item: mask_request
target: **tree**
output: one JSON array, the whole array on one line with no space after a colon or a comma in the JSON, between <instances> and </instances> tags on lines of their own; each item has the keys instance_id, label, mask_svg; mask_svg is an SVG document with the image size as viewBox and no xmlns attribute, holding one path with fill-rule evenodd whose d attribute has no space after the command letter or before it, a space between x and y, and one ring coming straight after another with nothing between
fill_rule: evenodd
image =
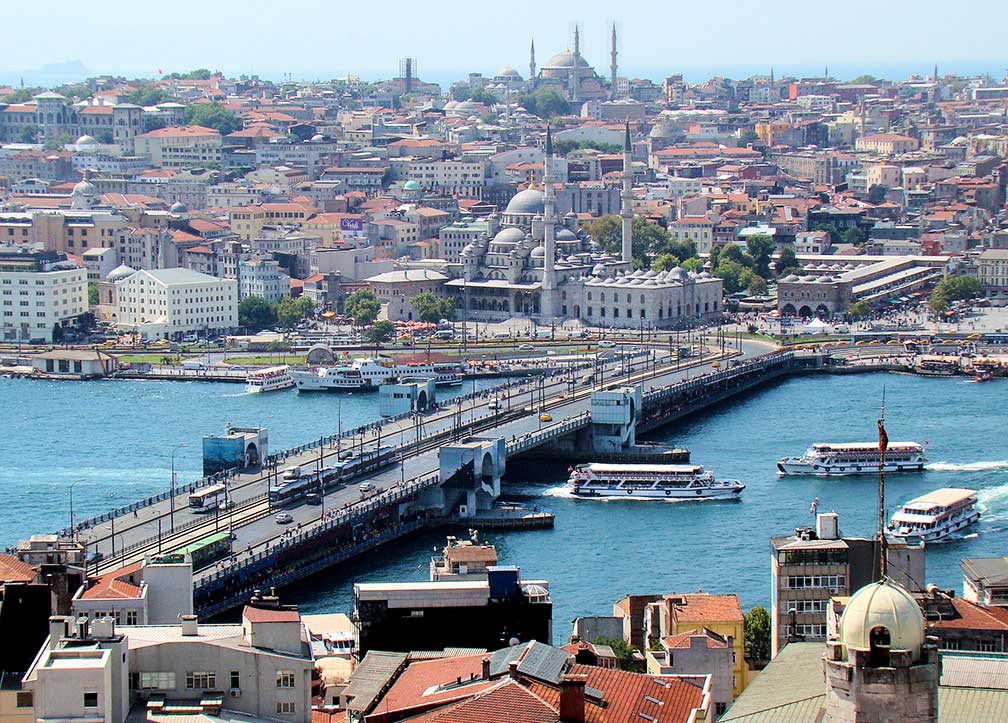
<instances>
[{"instance_id":1,"label":"tree","mask_svg":"<svg viewBox=\"0 0 1008 723\"><path fill-rule=\"evenodd\" d=\"M703 271L704 265L703 260L696 256L684 260L681 265L683 269L689 272L698 273Z\"/></svg>"},{"instance_id":2,"label":"tree","mask_svg":"<svg viewBox=\"0 0 1008 723\"><path fill-rule=\"evenodd\" d=\"M873 184L869 189L867 198L868 202L874 205L878 205L884 201L888 190L887 186L880 184Z\"/></svg>"},{"instance_id":3,"label":"tree","mask_svg":"<svg viewBox=\"0 0 1008 723\"><path fill-rule=\"evenodd\" d=\"M278 322L283 326L287 328L293 327L302 320L311 316L314 311L314 304L311 299L305 297L301 297L297 299L290 297L283 297L276 306L276 314Z\"/></svg>"},{"instance_id":4,"label":"tree","mask_svg":"<svg viewBox=\"0 0 1008 723\"><path fill-rule=\"evenodd\" d=\"M657 256L651 264L651 269L656 272L668 271L680 265L680 259L672 254L665 253Z\"/></svg>"},{"instance_id":5,"label":"tree","mask_svg":"<svg viewBox=\"0 0 1008 723\"><path fill-rule=\"evenodd\" d=\"M721 249L717 264L719 265L726 260L735 262L750 268L755 265L752 257L747 255L737 244L732 243L728 243Z\"/></svg>"},{"instance_id":6,"label":"tree","mask_svg":"<svg viewBox=\"0 0 1008 723\"><path fill-rule=\"evenodd\" d=\"M130 103L142 106L153 106L165 102L171 97L165 90L152 85L148 85L137 89L127 94Z\"/></svg>"},{"instance_id":7,"label":"tree","mask_svg":"<svg viewBox=\"0 0 1008 723\"><path fill-rule=\"evenodd\" d=\"M69 98L73 98L84 99L90 97L92 93L92 89L90 85L86 83L76 83L61 85L55 91Z\"/></svg>"},{"instance_id":8,"label":"tree","mask_svg":"<svg viewBox=\"0 0 1008 723\"><path fill-rule=\"evenodd\" d=\"M365 340L369 343L378 345L390 341L393 337L395 333L395 326L393 322L386 320L374 322L365 332Z\"/></svg>"},{"instance_id":9,"label":"tree","mask_svg":"<svg viewBox=\"0 0 1008 723\"><path fill-rule=\"evenodd\" d=\"M248 296L240 302L238 309L239 325L251 331L259 331L273 324L276 319L276 312L273 306L260 296Z\"/></svg>"},{"instance_id":10,"label":"tree","mask_svg":"<svg viewBox=\"0 0 1008 723\"><path fill-rule=\"evenodd\" d=\"M570 107L566 100L557 91L547 88L538 89L534 94L525 94L518 97L518 103L530 113L543 118L549 118L559 115L566 115L570 113Z\"/></svg>"},{"instance_id":11,"label":"tree","mask_svg":"<svg viewBox=\"0 0 1008 723\"><path fill-rule=\"evenodd\" d=\"M60 134L60 135L44 144L45 149L56 150L62 149L68 144L73 143L74 139L68 133L64 132Z\"/></svg>"},{"instance_id":12,"label":"tree","mask_svg":"<svg viewBox=\"0 0 1008 723\"><path fill-rule=\"evenodd\" d=\"M96 282L89 282L87 287L88 295L88 303L89 307L93 307L99 304L99 295Z\"/></svg>"},{"instance_id":13,"label":"tree","mask_svg":"<svg viewBox=\"0 0 1008 723\"><path fill-rule=\"evenodd\" d=\"M860 319L869 315L872 310L870 305L862 300L854 303L848 308L847 313L852 319Z\"/></svg>"},{"instance_id":14,"label":"tree","mask_svg":"<svg viewBox=\"0 0 1008 723\"><path fill-rule=\"evenodd\" d=\"M33 144L38 142L39 130L37 126L25 126L21 131L19 135L19 139L21 143Z\"/></svg>"},{"instance_id":15,"label":"tree","mask_svg":"<svg viewBox=\"0 0 1008 723\"><path fill-rule=\"evenodd\" d=\"M772 254L775 248L775 244L771 236L763 234L748 236L746 239L747 253L752 257L754 264L753 268L756 274L765 278L770 277L770 265Z\"/></svg>"},{"instance_id":16,"label":"tree","mask_svg":"<svg viewBox=\"0 0 1008 723\"><path fill-rule=\"evenodd\" d=\"M484 89L478 87L471 90L468 95L468 100L486 105L491 106L497 103L497 98Z\"/></svg>"},{"instance_id":17,"label":"tree","mask_svg":"<svg viewBox=\"0 0 1008 723\"><path fill-rule=\"evenodd\" d=\"M771 620L768 612L763 606L754 606L744 616L744 645L745 657L754 660L768 660L770 656L770 650Z\"/></svg>"},{"instance_id":18,"label":"tree","mask_svg":"<svg viewBox=\"0 0 1008 723\"><path fill-rule=\"evenodd\" d=\"M588 223L585 228L591 239L602 247L606 251L611 252L618 251L621 247L622 230L621 219L618 215L609 214L600 217Z\"/></svg>"},{"instance_id":19,"label":"tree","mask_svg":"<svg viewBox=\"0 0 1008 723\"><path fill-rule=\"evenodd\" d=\"M238 130L242 127L240 120L231 112L224 108L221 104L214 102L208 103L196 103L187 107L185 111L185 121L187 125L198 125L218 130L223 136Z\"/></svg>"},{"instance_id":20,"label":"tree","mask_svg":"<svg viewBox=\"0 0 1008 723\"><path fill-rule=\"evenodd\" d=\"M747 293L751 296L765 296L768 290L766 281L760 275L754 275L751 280L747 288Z\"/></svg>"},{"instance_id":21,"label":"tree","mask_svg":"<svg viewBox=\"0 0 1008 723\"><path fill-rule=\"evenodd\" d=\"M929 301L930 309L937 313L942 313L948 310L952 302L973 297L980 293L982 287L978 279L971 276L947 276L938 283L932 292Z\"/></svg>"},{"instance_id":22,"label":"tree","mask_svg":"<svg viewBox=\"0 0 1008 723\"><path fill-rule=\"evenodd\" d=\"M205 80L209 79L211 75L211 71L205 68L200 68L184 73L174 72L164 76L165 79L184 80Z\"/></svg>"},{"instance_id":23,"label":"tree","mask_svg":"<svg viewBox=\"0 0 1008 723\"><path fill-rule=\"evenodd\" d=\"M850 81L851 84L864 85L872 85L879 84L880 80L874 76L869 74L864 74L855 78Z\"/></svg>"},{"instance_id":24,"label":"tree","mask_svg":"<svg viewBox=\"0 0 1008 723\"><path fill-rule=\"evenodd\" d=\"M628 644L625 640L600 637L591 642L597 645L605 645L610 647L616 655L618 667L622 670L634 672L644 672L644 668L643 664L634 658L635 649Z\"/></svg>"},{"instance_id":25,"label":"tree","mask_svg":"<svg viewBox=\"0 0 1008 723\"><path fill-rule=\"evenodd\" d=\"M780 252L777 260L775 266L776 273L779 278L800 269L799 263L792 247L784 247Z\"/></svg>"},{"instance_id":26,"label":"tree","mask_svg":"<svg viewBox=\"0 0 1008 723\"><path fill-rule=\"evenodd\" d=\"M26 88L20 88L3 98L3 102L10 104L19 104L29 102L32 98L32 93L30 89Z\"/></svg>"},{"instance_id":27,"label":"tree","mask_svg":"<svg viewBox=\"0 0 1008 723\"><path fill-rule=\"evenodd\" d=\"M568 140L555 141L555 150L558 155L563 156L575 150L595 150L604 153L621 153L622 147L616 144L611 144L602 142L587 140L580 141Z\"/></svg>"},{"instance_id":28,"label":"tree","mask_svg":"<svg viewBox=\"0 0 1008 723\"><path fill-rule=\"evenodd\" d=\"M843 234L843 239L845 243L857 246L865 242L865 233L858 227L855 226L847 229Z\"/></svg>"},{"instance_id":29,"label":"tree","mask_svg":"<svg viewBox=\"0 0 1008 723\"><path fill-rule=\"evenodd\" d=\"M748 130L741 134L737 142L737 147L744 148L753 143L758 143L760 139L757 133L752 130Z\"/></svg>"},{"instance_id":30,"label":"tree","mask_svg":"<svg viewBox=\"0 0 1008 723\"><path fill-rule=\"evenodd\" d=\"M354 323L358 326L366 326L374 321L377 317L380 311L380 304L372 291L364 290L358 290L351 294L344 302L344 312L354 319Z\"/></svg>"},{"instance_id":31,"label":"tree","mask_svg":"<svg viewBox=\"0 0 1008 723\"><path fill-rule=\"evenodd\" d=\"M682 260L688 259L697 256L697 251L695 242L687 240L673 240L669 236L669 240L665 242L659 252L671 254Z\"/></svg>"},{"instance_id":32,"label":"tree","mask_svg":"<svg viewBox=\"0 0 1008 723\"><path fill-rule=\"evenodd\" d=\"M453 299L439 298L431 292L423 292L410 299L411 304L416 312L416 316L418 320L430 323L436 323L444 318L450 318L454 315L455 304Z\"/></svg>"},{"instance_id":33,"label":"tree","mask_svg":"<svg viewBox=\"0 0 1008 723\"><path fill-rule=\"evenodd\" d=\"M753 272L743 264L730 258L726 258L723 253L713 274L724 281L724 291L730 294L739 292L747 288L753 279Z\"/></svg>"}]
</instances>

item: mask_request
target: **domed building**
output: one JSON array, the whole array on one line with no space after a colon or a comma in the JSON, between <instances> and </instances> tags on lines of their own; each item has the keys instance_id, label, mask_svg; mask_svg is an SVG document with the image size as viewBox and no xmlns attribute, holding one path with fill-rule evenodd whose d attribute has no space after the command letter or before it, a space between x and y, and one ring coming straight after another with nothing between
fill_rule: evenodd
<instances>
[{"instance_id":1,"label":"domed building","mask_svg":"<svg viewBox=\"0 0 1008 723\"><path fill-rule=\"evenodd\" d=\"M530 51L530 83L537 88L551 88L562 94L570 102L578 103L588 100L603 100L613 96L613 91L595 71L581 54L579 31L575 26L573 42L573 49L568 48L551 56L536 76L535 65L534 42ZM615 35L614 31L612 54L612 86L616 73Z\"/></svg>"},{"instance_id":2,"label":"domed building","mask_svg":"<svg viewBox=\"0 0 1008 723\"><path fill-rule=\"evenodd\" d=\"M84 210L91 209L98 205L100 201L100 195L95 185L91 183L86 172L84 178L74 186L71 196L71 208L75 210Z\"/></svg>"}]
</instances>

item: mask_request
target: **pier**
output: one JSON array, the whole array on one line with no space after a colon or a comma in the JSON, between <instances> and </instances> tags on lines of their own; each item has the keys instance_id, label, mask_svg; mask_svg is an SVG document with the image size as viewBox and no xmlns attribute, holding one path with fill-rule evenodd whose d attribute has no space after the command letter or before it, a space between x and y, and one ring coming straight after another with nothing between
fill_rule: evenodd
<instances>
[{"instance_id":1,"label":"pier","mask_svg":"<svg viewBox=\"0 0 1008 723\"><path fill-rule=\"evenodd\" d=\"M90 574L105 573L158 553L197 549L209 539L221 549L194 563L194 599L201 616L218 615L245 602L257 587L290 583L420 529L443 525L478 527L540 527L554 524L551 512L497 507L504 469L519 473L532 456L545 453L564 460L569 453L613 459L620 456L619 444L634 446L635 433L651 431L786 374L829 368L829 355L802 351L771 351L757 343L746 343L738 350L709 350L689 364L647 353L633 360L608 358L595 366L591 383L577 384L574 370L514 381L493 392L498 408L490 409L488 392L472 394L426 415L409 414L327 437L264 458L262 468L227 470L75 525L75 529L62 531L85 545ZM317 503L275 507L266 493L287 466L322 468L350 450L358 453L384 445L396 446L395 462L347 484L325 489ZM188 509L188 493L217 482L227 484L231 506L200 514ZM617 394L629 399L624 423L593 419L593 404ZM598 446L600 437L618 445L612 448ZM276 519L277 512L289 513L290 521Z\"/></svg>"}]
</instances>

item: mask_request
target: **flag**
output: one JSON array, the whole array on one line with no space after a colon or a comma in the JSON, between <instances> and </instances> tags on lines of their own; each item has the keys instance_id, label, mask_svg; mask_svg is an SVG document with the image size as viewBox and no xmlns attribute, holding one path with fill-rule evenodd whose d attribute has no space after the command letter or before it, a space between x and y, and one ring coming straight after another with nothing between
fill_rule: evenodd
<instances>
[{"instance_id":1,"label":"flag","mask_svg":"<svg viewBox=\"0 0 1008 723\"><path fill-rule=\"evenodd\" d=\"M569 466L567 470L569 474L570 473L573 472L573 468Z\"/></svg>"},{"instance_id":2,"label":"flag","mask_svg":"<svg viewBox=\"0 0 1008 723\"><path fill-rule=\"evenodd\" d=\"M880 452L884 452L887 448L888 444L888 437L884 425L884 420L880 419L878 420L879 440L879 448Z\"/></svg>"}]
</instances>

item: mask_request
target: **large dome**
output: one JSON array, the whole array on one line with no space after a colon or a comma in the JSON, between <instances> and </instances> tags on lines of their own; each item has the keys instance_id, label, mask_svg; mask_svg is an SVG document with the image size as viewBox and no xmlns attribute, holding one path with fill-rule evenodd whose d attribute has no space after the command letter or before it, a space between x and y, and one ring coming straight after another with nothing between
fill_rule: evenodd
<instances>
[{"instance_id":1,"label":"large dome","mask_svg":"<svg viewBox=\"0 0 1008 723\"><path fill-rule=\"evenodd\" d=\"M551 57L545 67L552 68L572 68L576 66L585 67L589 67L583 57L577 56L568 49Z\"/></svg>"},{"instance_id":2,"label":"large dome","mask_svg":"<svg viewBox=\"0 0 1008 723\"><path fill-rule=\"evenodd\" d=\"M83 179L75 185L72 191L72 196L93 196L97 195L97 189L88 179Z\"/></svg>"},{"instance_id":3,"label":"large dome","mask_svg":"<svg viewBox=\"0 0 1008 723\"><path fill-rule=\"evenodd\" d=\"M504 77L521 80L521 76L512 66L506 66L501 68L496 77Z\"/></svg>"},{"instance_id":4,"label":"large dome","mask_svg":"<svg viewBox=\"0 0 1008 723\"><path fill-rule=\"evenodd\" d=\"M79 148L86 147L90 148L92 147L96 147L98 144L97 140L91 136L86 134L79 137L76 141L75 145Z\"/></svg>"},{"instance_id":5,"label":"large dome","mask_svg":"<svg viewBox=\"0 0 1008 723\"><path fill-rule=\"evenodd\" d=\"M863 587L852 596L846 606L840 622L840 640L848 649L869 650L871 630L881 627L888 631L891 650L911 650L915 659L919 658L921 646L925 643L925 620L920 608L909 592L897 585L886 582L877 582Z\"/></svg>"},{"instance_id":6,"label":"large dome","mask_svg":"<svg viewBox=\"0 0 1008 723\"><path fill-rule=\"evenodd\" d=\"M512 244L519 243L525 239L525 232L519 228L513 227L506 227L498 232L494 237L493 241L497 243L510 243Z\"/></svg>"},{"instance_id":7,"label":"large dome","mask_svg":"<svg viewBox=\"0 0 1008 723\"><path fill-rule=\"evenodd\" d=\"M543 214L545 209L544 196L543 192L533 188L529 188L518 193L511 198L506 208L505 213L510 214Z\"/></svg>"}]
</instances>

